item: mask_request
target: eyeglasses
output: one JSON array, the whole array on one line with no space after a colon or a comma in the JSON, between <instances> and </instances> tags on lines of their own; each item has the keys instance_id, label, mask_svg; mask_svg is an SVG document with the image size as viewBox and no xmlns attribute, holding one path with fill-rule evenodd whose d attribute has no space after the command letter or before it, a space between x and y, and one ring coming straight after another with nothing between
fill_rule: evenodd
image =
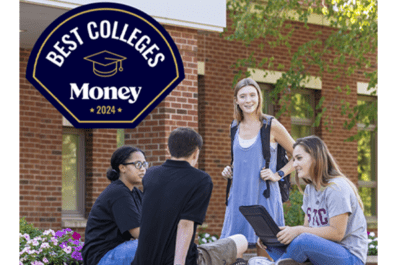
<instances>
[{"instance_id":1,"label":"eyeglasses","mask_svg":"<svg viewBox=\"0 0 397 265\"><path fill-rule=\"evenodd\" d=\"M146 169L148 169L149 165L149 163L145 161L146 162L136 161L138 162L123 163L123 165L128 165L130 164L134 165L136 169L141 169L142 167L142 166Z\"/></svg>"}]
</instances>

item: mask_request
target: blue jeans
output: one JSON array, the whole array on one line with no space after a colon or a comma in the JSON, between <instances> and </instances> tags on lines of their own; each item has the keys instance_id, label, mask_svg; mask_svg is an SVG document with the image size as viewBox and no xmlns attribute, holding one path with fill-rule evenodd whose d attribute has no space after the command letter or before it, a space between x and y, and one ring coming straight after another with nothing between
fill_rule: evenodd
<instances>
[{"instance_id":1,"label":"blue jeans","mask_svg":"<svg viewBox=\"0 0 397 265\"><path fill-rule=\"evenodd\" d=\"M131 241L131 240L123 243L119 245L113 249L107 252L102 258L98 264L99 265L130 265L134 258L137 248L138 244L138 240L135 240Z\"/></svg>"},{"instance_id":2,"label":"blue jeans","mask_svg":"<svg viewBox=\"0 0 397 265\"><path fill-rule=\"evenodd\" d=\"M322 265L328 264L349 265L363 265L363 262L357 257L348 251L346 248L339 244L312 234L304 233L297 237L286 247L268 247L267 251L274 261L282 259L290 258L298 262L302 263L308 260L315 265L319 264Z\"/></svg>"}]
</instances>

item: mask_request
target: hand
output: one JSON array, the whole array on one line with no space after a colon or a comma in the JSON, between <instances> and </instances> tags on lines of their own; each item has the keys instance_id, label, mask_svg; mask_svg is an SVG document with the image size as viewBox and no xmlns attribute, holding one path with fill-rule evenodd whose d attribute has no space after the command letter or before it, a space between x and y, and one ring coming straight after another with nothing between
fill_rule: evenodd
<instances>
[{"instance_id":1,"label":"hand","mask_svg":"<svg viewBox=\"0 0 397 265\"><path fill-rule=\"evenodd\" d=\"M276 182L280 180L282 178L277 174L279 173L274 173L269 169L263 168L260 172L260 178L265 181L268 180L273 181L271 182Z\"/></svg>"},{"instance_id":2,"label":"hand","mask_svg":"<svg viewBox=\"0 0 397 265\"><path fill-rule=\"evenodd\" d=\"M226 166L222 172L222 174L223 178L227 180L228 179L233 179L233 172L230 166Z\"/></svg>"},{"instance_id":3,"label":"hand","mask_svg":"<svg viewBox=\"0 0 397 265\"><path fill-rule=\"evenodd\" d=\"M277 238L280 242L284 244L288 244L299 235L301 234L299 226L293 227L286 226L284 227L280 227L280 231L281 230L277 235Z\"/></svg>"},{"instance_id":4,"label":"hand","mask_svg":"<svg viewBox=\"0 0 397 265\"><path fill-rule=\"evenodd\" d=\"M259 238L258 237L257 244L261 249L266 250L267 248L263 243L261 239Z\"/></svg>"}]
</instances>

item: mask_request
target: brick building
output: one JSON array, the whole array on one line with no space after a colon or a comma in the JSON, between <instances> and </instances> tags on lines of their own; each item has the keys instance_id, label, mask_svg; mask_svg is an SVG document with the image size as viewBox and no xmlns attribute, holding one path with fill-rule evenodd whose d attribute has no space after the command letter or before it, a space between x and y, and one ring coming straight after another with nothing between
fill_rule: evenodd
<instances>
[{"instance_id":1,"label":"brick building","mask_svg":"<svg viewBox=\"0 0 397 265\"><path fill-rule=\"evenodd\" d=\"M169 132L180 126L187 126L196 130L203 136L204 144L198 167L211 175L214 184L214 188L206 219L209 233L220 234L225 210L224 200L226 183L221 176L222 167L230 163L230 152L229 125L233 116L233 100L232 81L236 70L230 67L236 59L247 54L252 50L239 43L224 40L219 34L226 26L226 2L214 4L208 1L207 6L219 14L216 19L207 14L209 8L195 13L204 15L163 15L152 6L132 5L154 17L165 27L177 45L183 60L186 79L134 129L75 129L25 78L26 66L32 46L43 29L57 17L67 10L77 6L76 1L65 2L43 1L21 1L21 30L27 30L21 33L20 58L20 217L25 216L27 221L42 229L57 229L68 227L84 235L86 219L97 197L109 183L105 173L109 165L112 153L121 144L134 145L144 150L151 165L159 165L167 158L166 143ZM376 135L372 134L362 142L343 142L346 138L356 133L360 125L350 131L341 128L346 118L340 115L340 111L333 108L343 98L352 105L377 98L367 96L366 88L368 81L361 75L357 74L344 81L350 84L352 91L351 95L338 94L334 88L336 84L332 77L325 75L322 80L314 77L307 87L295 96L314 105L321 96L325 96L325 103L334 121L332 133L326 130L324 124L314 129L310 126L313 120L303 112L278 118L294 138L315 133L326 142L345 174L361 187L362 194L370 194L366 202L369 225L376 227ZM264 78L263 71L256 71L251 76L262 86L265 97L276 81L281 76L281 72L273 73ZM323 32L328 30L314 21L306 31L300 23L292 22L297 29L292 42L299 44L313 36L313 28L322 27ZM276 61L288 67L288 59L284 49L280 48L255 53L259 58L267 53L273 53ZM266 110L267 114L275 114L279 107L266 100ZM358 173L358 165L364 163L374 174ZM365 152L367 160L358 160L358 152ZM197 8L196 4L184 4L186 9ZM172 6L178 1L169 1Z\"/></svg>"}]
</instances>

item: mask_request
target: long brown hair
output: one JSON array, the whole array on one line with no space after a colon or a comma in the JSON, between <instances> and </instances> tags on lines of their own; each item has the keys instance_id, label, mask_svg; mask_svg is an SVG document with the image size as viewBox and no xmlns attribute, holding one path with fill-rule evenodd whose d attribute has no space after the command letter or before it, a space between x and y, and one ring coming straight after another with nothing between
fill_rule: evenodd
<instances>
[{"instance_id":1,"label":"long brown hair","mask_svg":"<svg viewBox=\"0 0 397 265\"><path fill-rule=\"evenodd\" d=\"M250 78L244 78L237 83L234 89L234 98L235 102L234 107L234 119L239 123L245 118L241 109L236 103L237 99L237 95L240 89L247 86L253 86L256 90L258 94L259 101L258 102L258 106L256 110L256 114L257 114L259 120L262 122L264 119L267 120L266 115L264 115L262 111L263 105L263 98L260 87L259 86L256 81Z\"/></svg>"},{"instance_id":2,"label":"long brown hair","mask_svg":"<svg viewBox=\"0 0 397 265\"><path fill-rule=\"evenodd\" d=\"M361 208L363 209L363 203L358 192L357 188L341 171L335 160L329 151L326 145L319 137L315 136L309 136L297 139L293 146L293 148L299 145L311 156L313 162L311 168L309 172L312 179L302 179L308 184L312 184L318 189L322 187L327 187L331 185L330 180L340 177L340 178L344 178L351 187L356 197ZM296 173L295 178L299 188L300 188L298 175Z\"/></svg>"}]
</instances>

